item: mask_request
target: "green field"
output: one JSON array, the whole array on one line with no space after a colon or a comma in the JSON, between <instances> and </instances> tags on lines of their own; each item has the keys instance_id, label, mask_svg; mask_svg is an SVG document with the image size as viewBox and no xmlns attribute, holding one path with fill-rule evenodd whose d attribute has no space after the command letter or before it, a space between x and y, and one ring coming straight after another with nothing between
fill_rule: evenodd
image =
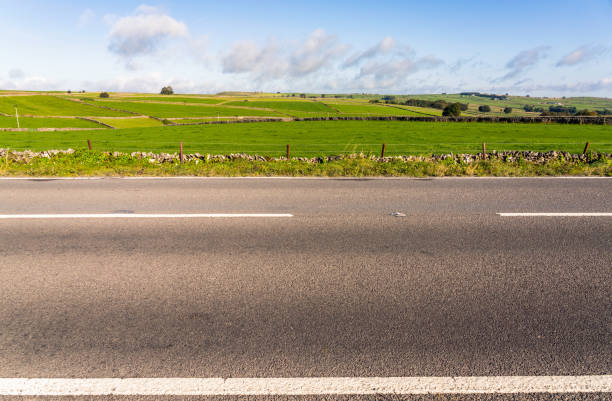
<instances>
[{"instance_id":1,"label":"green field","mask_svg":"<svg viewBox=\"0 0 612 401\"><path fill-rule=\"evenodd\" d=\"M362 152L379 154L382 142L387 143L387 154L418 154L455 152L472 153L481 151L482 142L487 142L487 150L533 150L538 151L559 150L575 152L582 152L586 140L590 141L592 151L612 152L612 126L586 125L475 123L406 122L390 121L327 121L323 122L292 122L204 125L177 127L134 128L117 130L73 132L3 132L1 147L38 150L77 148L85 148L87 139L91 139L95 150L175 152L182 140L186 152L221 153L243 152L277 156L283 154L287 143L291 144L292 156L311 156Z\"/></svg>"},{"instance_id":2,"label":"green field","mask_svg":"<svg viewBox=\"0 0 612 401\"><path fill-rule=\"evenodd\" d=\"M20 128L103 128L105 127L94 122L75 118L44 118L24 117L20 117L19 122ZM17 128L17 122L15 117L8 117L0 116L0 128Z\"/></svg>"},{"instance_id":3,"label":"green field","mask_svg":"<svg viewBox=\"0 0 612 401\"><path fill-rule=\"evenodd\" d=\"M129 116L129 113L118 112L88 105L73 101L52 96L42 95L35 95L31 96L0 96L0 112L11 115L15 115L15 106L17 106L19 115L54 116Z\"/></svg>"},{"instance_id":4,"label":"green field","mask_svg":"<svg viewBox=\"0 0 612 401\"><path fill-rule=\"evenodd\" d=\"M216 98L202 98L196 97L174 96L164 95L166 96L140 96L134 97L130 96L113 98L113 100L120 101L140 101L163 102L192 103L213 104L223 103L226 99Z\"/></svg>"},{"instance_id":5,"label":"green field","mask_svg":"<svg viewBox=\"0 0 612 401\"><path fill-rule=\"evenodd\" d=\"M398 107L394 107L371 104L361 104L339 103L330 104L330 106L337 110L344 115L344 114L353 115L383 115L404 116L402 115L411 116L422 116L423 114L414 112L414 111Z\"/></svg>"},{"instance_id":6,"label":"green field","mask_svg":"<svg viewBox=\"0 0 612 401\"><path fill-rule=\"evenodd\" d=\"M157 120L151 118L145 117L139 117L137 118L96 118L96 120L113 127L118 129L127 128L133 128L152 127L161 126L164 124Z\"/></svg>"},{"instance_id":7,"label":"green field","mask_svg":"<svg viewBox=\"0 0 612 401\"><path fill-rule=\"evenodd\" d=\"M265 108L286 112L296 111L301 112L311 112L332 113L336 113L336 111L327 105L320 102L308 101L256 101L247 100L243 101L235 101L226 103L223 105Z\"/></svg>"},{"instance_id":8,"label":"green field","mask_svg":"<svg viewBox=\"0 0 612 401\"><path fill-rule=\"evenodd\" d=\"M202 106L174 104L149 103L129 102L103 101L99 101L98 104L116 109L132 111L139 114L161 118L174 117L200 117L227 116L282 116L278 113L265 110L216 106Z\"/></svg>"}]
</instances>

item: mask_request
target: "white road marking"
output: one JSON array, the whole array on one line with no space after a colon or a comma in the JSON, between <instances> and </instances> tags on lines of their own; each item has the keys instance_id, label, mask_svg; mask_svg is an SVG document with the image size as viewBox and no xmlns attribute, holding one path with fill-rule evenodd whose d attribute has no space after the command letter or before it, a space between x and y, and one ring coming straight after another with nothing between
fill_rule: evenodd
<instances>
[{"instance_id":1,"label":"white road marking","mask_svg":"<svg viewBox=\"0 0 612 401\"><path fill-rule=\"evenodd\" d=\"M572 213L565 212L563 213L496 213L502 217L612 217L612 213L600 212L594 212Z\"/></svg>"},{"instance_id":2,"label":"white road marking","mask_svg":"<svg viewBox=\"0 0 612 401\"><path fill-rule=\"evenodd\" d=\"M276 218L293 217L292 214L256 213L172 213L168 214L160 213L151 214L137 213L79 213L63 214L0 214L0 220L3 219L124 219L128 218L135 219L156 219L189 218Z\"/></svg>"},{"instance_id":3,"label":"white road marking","mask_svg":"<svg viewBox=\"0 0 612 401\"><path fill-rule=\"evenodd\" d=\"M63 378L0 378L0 395L54 396L141 395L300 395L359 394L440 394L555 393L573 393L612 392L612 375L600 376L496 376L474 377L345 377L277 378L120 378L67 379Z\"/></svg>"}]
</instances>

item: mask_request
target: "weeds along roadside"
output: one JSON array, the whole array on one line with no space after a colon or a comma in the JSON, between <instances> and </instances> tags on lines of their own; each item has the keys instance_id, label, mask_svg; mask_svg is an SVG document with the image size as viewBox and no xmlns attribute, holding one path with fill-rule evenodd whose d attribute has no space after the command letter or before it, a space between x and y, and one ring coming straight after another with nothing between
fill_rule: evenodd
<instances>
[{"instance_id":1,"label":"weeds along roadside","mask_svg":"<svg viewBox=\"0 0 612 401\"><path fill-rule=\"evenodd\" d=\"M500 176L517 177L550 176L612 176L612 159L606 157L600 158L588 158L576 161L561 157L541 163L521 159L506 161L495 159L464 162L455 159L407 161L392 159L381 161L367 157L349 157L315 163L297 160L273 160L269 161L237 159L213 160L188 160L181 163L177 160L163 163L153 162L146 158L139 158L128 155L114 155L101 152L79 150L69 154L59 154L21 160L10 157L6 154L0 160L0 176L7 176L212 176L289 176L350 177L380 176L429 177L460 176Z\"/></svg>"}]
</instances>

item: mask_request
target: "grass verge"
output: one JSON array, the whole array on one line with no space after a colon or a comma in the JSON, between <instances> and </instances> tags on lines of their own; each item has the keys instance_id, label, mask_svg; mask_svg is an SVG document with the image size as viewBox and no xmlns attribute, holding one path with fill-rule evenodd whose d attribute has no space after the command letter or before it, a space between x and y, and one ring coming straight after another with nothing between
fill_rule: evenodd
<instances>
[{"instance_id":1,"label":"grass verge","mask_svg":"<svg viewBox=\"0 0 612 401\"><path fill-rule=\"evenodd\" d=\"M401 177L489 176L529 177L544 176L605 176L612 177L612 159L603 159L593 162L575 162L559 159L540 164L521 160L513 162L506 162L498 160L483 160L471 163L463 163L452 160L434 161L397 161L381 162L365 158L343 159L320 163L312 163L294 160L290 161L251 161L245 160L201 161L158 163L125 155L115 157L108 153L84 151L77 151L72 154L60 154L46 158L42 157L33 159L28 162L15 160L7 157L0 158L0 176L229 176L288 176L353 177L388 176Z\"/></svg>"}]
</instances>

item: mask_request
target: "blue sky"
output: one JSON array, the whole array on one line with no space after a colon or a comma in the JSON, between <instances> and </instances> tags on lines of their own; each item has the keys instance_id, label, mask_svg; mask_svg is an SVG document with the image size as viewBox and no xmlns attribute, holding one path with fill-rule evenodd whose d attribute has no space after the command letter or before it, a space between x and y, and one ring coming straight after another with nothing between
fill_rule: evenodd
<instances>
[{"instance_id":1,"label":"blue sky","mask_svg":"<svg viewBox=\"0 0 612 401\"><path fill-rule=\"evenodd\" d=\"M472 90L522 95L612 96L612 0L464 1L319 1L166 1L146 3L139 1L0 1L0 41L5 55L0 59L0 89L149 91L156 92L167 83L182 93L214 93L225 90L396 93L434 93Z\"/></svg>"}]
</instances>

